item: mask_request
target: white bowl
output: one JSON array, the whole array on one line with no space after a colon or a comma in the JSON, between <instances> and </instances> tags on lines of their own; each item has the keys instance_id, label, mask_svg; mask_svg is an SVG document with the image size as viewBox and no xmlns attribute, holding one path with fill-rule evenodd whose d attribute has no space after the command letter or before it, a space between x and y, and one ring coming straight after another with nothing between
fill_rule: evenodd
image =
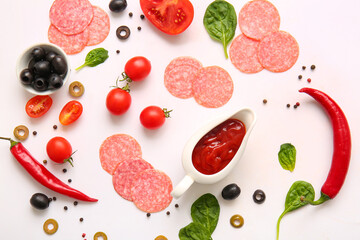
<instances>
[{"instance_id":1,"label":"white bowl","mask_svg":"<svg viewBox=\"0 0 360 240\"><path fill-rule=\"evenodd\" d=\"M70 75L70 67L69 60L65 52L59 47L53 44L49 43L39 43L34 45L33 45L28 48L21 53L17 60L16 67L16 73L19 83L24 89L33 94L38 95L48 95L53 93L61 89L61 87L57 89L51 89L44 91L37 91L33 88L31 86L22 84L20 79L20 75L21 71L27 68L29 63L31 59L31 54L32 50L36 47L41 47L45 49L47 51L52 51L58 54L64 58L67 64L68 70L63 80L63 87L67 81Z\"/></svg>"}]
</instances>

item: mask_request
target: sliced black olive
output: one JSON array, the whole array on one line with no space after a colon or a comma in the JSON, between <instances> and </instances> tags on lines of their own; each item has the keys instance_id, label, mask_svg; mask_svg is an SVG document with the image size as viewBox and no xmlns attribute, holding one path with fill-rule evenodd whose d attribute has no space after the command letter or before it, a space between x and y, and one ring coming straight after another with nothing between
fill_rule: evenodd
<instances>
[{"instance_id":1,"label":"sliced black olive","mask_svg":"<svg viewBox=\"0 0 360 240\"><path fill-rule=\"evenodd\" d=\"M37 91L44 91L48 89L48 82L45 78L41 77L37 77L33 82L32 87L33 85L33 88Z\"/></svg>"},{"instance_id":2,"label":"sliced black olive","mask_svg":"<svg viewBox=\"0 0 360 240\"><path fill-rule=\"evenodd\" d=\"M231 200L235 199L240 195L241 191L237 184L233 183L228 185L222 190L222 197L227 200Z\"/></svg>"},{"instance_id":3,"label":"sliced black olive","mask_svg":"<svg viewBox=\"0 0 360 240\"><path fill-rule=\"evenodd\" d=\"M49 86L53 88L58 89L63 85L63 78L57 74L54 74L50 75L48 82L49 80Z\"/></svg>"},{"instance_id":4,"label":"sliced black olive","mask_svg":"<svg viewBox=\"0 0 360 240\"><path fill-rule=\"evenodd\" d=\"M265 193L261 190L256 190L253 195L253 199L255 203L261 204L262 203L265 201L266 197Z\"/></svg>"},{"instance_id":5,"label":"sliced black olive","mask_svg":"<svg viewBox=\"0 0 360 240\"><path fill-rule=\"evenodd\" d=\"M47 61L38 61L40 62L36 62L34 66L34 74L37 75L44 77L46 77L50 75L51 73L51 67L49 62Z\"/></svg>"},{"instance_id":6,"label":"sliced black olive","mask_svg":"<svg viewBox=\"0 0 360 240\"><path fill-rule=\"evenodd\" d=\"M33 194L30 200L30 204L35 208L38 209L43 210L49 207L49 203L50 203L49 199L45 194L41 193L36 193L34 194Z\"/></svg>"},{"instance_id":7,"label":"sliced black olive","mask_svg":"<svg viewBox=\"0 0 360 240\"><path fill-rule=\"evenodd\" d=\"M34 69L34 66L37 61L33 58L32 58L29 63L28 65L28 69L33 73Z\"/></svg>"},{"instance_id":8,"label":"sliced black olive","mask_svg":"<svg viewBox=\"0 0 360 240\"><path fill-rule=\"evenodd\" d=\"M54 70L54 72L60 75L66 73L67 71L67 64L65 60L62 56L58 55L56 56L55 56L51 62L51 64Z\"/></svg>"},{"instance_id":9,"label":"sliced black olive","mask_svg":"<svg viewBox=\"0 0 360 240\"><path fill-rule=\"evenodd\" d=\"M32 82L34 78L33 74L32 73L29 69L25 69L20 73L20 77L21 81L24 85L30 85Z\"/></svg>"},{"instance_id":10,"label":"sliced black olive","mask_svg":"<svg viewBox=\"0 0 360 240\"><path fill-rule=\"evenodd\" d=\"M46 51L41 47L36 47L32 50L31 55L36 61L39 61L45 58L46 54Z\"/></svg>"},{"instance_id":11,"label":"sliced black olive","mask_svg":"<svg viewBox=\"0 0 360 240\"><path fill-rule=\"evenodd\" d=\"M111 0L109 4L109 9L114 12L120 12L124 10L127 6L127 1L125 0Z\"/></svg>"},{"instance_id":12,"label":"sliced black olive","mask_svg":"<svg viewBox=\"0 0 360 240\"><path fill-rule=\"evenodd\" d=\"M55 56L56 56L58 55L54 52L51 51L47 53L45 59L47 61L51 63L51 62Z\"/></svg>"},{"instance_id":13,"label":"sliced black olive","mask_svg":"<svg viewBox=\"0 0 360 240\"><path fill-rule=\"evenodd\" d=\"M116 31L116 35L119 39L123 40L127 39L130 35L130 29L126 26L122 26L118 27Z\"/></svg>"}]
</instances>

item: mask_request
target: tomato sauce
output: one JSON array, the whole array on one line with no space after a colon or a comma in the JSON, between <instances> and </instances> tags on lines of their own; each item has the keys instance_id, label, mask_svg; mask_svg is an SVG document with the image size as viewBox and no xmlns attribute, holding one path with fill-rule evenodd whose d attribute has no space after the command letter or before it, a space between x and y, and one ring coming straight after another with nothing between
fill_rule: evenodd
<instances>
[{"instance_id":1,"label":"tomato sauce","mask_svg":"<svg viewBox=\"0 0 360 240\"><path fill-rule=\"evenodd\" d=\"M192 155L192 161L195 168L200 172L207 175L211 175L216 173L220 171L227 166L234 156L238 150L241 144L243 139L246 132L246 128L244 124L239 120L235 119L228 119L214 128L201 138L194 148Z\"/></svg>"}]
</instances>

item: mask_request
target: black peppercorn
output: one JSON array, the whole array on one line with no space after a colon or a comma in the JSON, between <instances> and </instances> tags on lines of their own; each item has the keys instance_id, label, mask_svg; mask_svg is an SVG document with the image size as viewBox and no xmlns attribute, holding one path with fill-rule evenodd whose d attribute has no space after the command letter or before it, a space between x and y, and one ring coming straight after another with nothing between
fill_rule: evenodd
<instances>
[{"instance_id":1,"label":"black peppercorn","mask_svg":"<svg viewBox=\"0 0 360 240\"><path fill-rule=\"evenodd\" d=\"M290 108L290 104L285 105L288 107L286 108Z\"/></svg>"},{"instance_id":2,"label":"black peppercorn","mask_svg":"<svg viewBox=\"0 0 360 240\"><path fill-rule=\"evenodd\" d=\"M141 16L140 14L140 18L143 19L146 17L142 14Z\"/></svg>"},{"instance_id":3,"label":"black peppercorn","mask_svg":"<svg viewBox=\"0 0 360 240\"><path fill-rule=\"evenodd\" d=\"M170 215L170 211L167 211L166 214L169 215Z\"/></svg>"},{"instance_id":4,"label":"black peppercorn","mask_svg":"<svg viewBox=\"0 0 360 240\"><path fill-rule=\"evenodd\" d=\"M120 52L120 50L116 50L116 53L119 54Z\"/></svg>"},{"instance_id":5,"label":"black peppercorn","mask_svg":"<svg viewBox=\"0 0 360 240\"><path fill-rule=\"evenodd\" d=\"M74 206L77 206L78 204L78 202L76 201L74 201Z\"/></svg>"},{"instance_id":6,"label":"black peppercorn","mask_svg":"<svg viewBox=\"0 0 360 240\"><path fill-rule=\"evenodd\" d=\"M47 164L47 160L43 160L43 163L46 164Z\"/></svg>"},{"instance_id":7,"label":"black peppercorn","mask_svg":"<svg viewBox=\"0 0 360 240\"><path fill-rule=\"evenodd\" d=\"M83 222L84 219L82 217L78 220L81 222Z\"/></svg>"},{"instance_id":8,"label":"black peppercorn","mask_svg":"<svg viewBox=\"0 0 360 240\"><path fill-rule=\"evenodd\" d=\"M141 28L139 25L137 28L140 32Z\"/></svg>"},{"instance_id":9,"label":"black peppercorn","mask_svg":"<svg viewBox=\"0 0 360 240\"><path fill-rule=\"evenodd\" d=\"M67 172L67 169L63 168L65 169L61 170L65 173Z\"/></svg>"},{"instance_id":10,"label":"black peppercorn","mask_svg":"<svg viewBox=\"0 0 360 240\"><path fill-rule=\"evenodd\" d=\"M133 13L131 12L129 12L129 17L132 17L133 15Z\"/></svg>"},{"instance_id":11,"label":"black peppercorn","mask_svg":"<svg viewBox=\"0 0 360 240\"><path fill-rule=\"evenodd\" d=\"M267 99L263 99L263 103L266 104L267 103Z\"/></svg>"},{"instance_id":12,"label":"black peppercorn","mask_svg":"<svg viewBox=\"0 0 360 240\"><path fill-rule=\"evenodd\" d=\"M68 182L71 183L73 181L70 179L68 179Z\"/></svg>"},{"instance_id":13,"label":"black peppercorn","mask_svg":"<svg viewBox=\"0 0 360 240\"><path fill-rule=\"evenodd\" d=\"M175 208L178 208L180 206L177 204L175 204Z\"/></svg>"},{"instance_id":14,"label":"black peppercorn","mask_svg":"<svg viewBox=\"0 0 360 240\"><path fill-rule=\"evenodd\" d=\"M146 216L149 217L152 215L149 213L147 213Z\"/></svg>"},{"instance_id":15,"label":"black peppercorn","mask_svg":"<svg viewBox=\"0 0 360 240\"><path fill-rule=\"evenodd\" d=\"M310 69L311 67L311 70L313 70L317 67L315 65L311 65Z\"/></svg>"},{"instance_id":16,"label":"black peppercorn","mask_svg":"<svg viewBox=\"0 0 360 240\"><path fill-rule=\"evenodd\" d=\"M33 135L36 136L37 135L37 131L33 131Z\"/></svg>"},{"instance_id":17,"label":"black peppercorn","mask_svg":"<svg viewBox=\"0 0 360 240\"><path fill-rule=\"evenodd\" d=\"M53 197L53 201L56 201L56 197Z\"/></svg>"},{"instance_id":18,"label":"black peppercorn","mask_svg":"<svg viewBox=\"0 0 360 240\"><path fill-rule=\"evenodd\" d=\"M300 81L302 79L302 75L299 75L298 78Z\"/></svg>"},{"instance_id":19,"label":"black peppercorn","mask_svg":"<svg viewBox=\"0 0 360 240\"><path fill-rule=\"evenodd\" d=\"M65 211L69 209L68 208L67 206L64 206L64 209Z\"/></svg>"},{"instance_id":20,"label":"black peppercorn","mask_svg":"<svg viewBox=\"0 0 360 240\"><path fill-rule=\"evenodd\" d=\"M302 70L305 70L306 68L306 66L302 66Z\"/></svg>"},{"instance_id":21,"label":"black peppercorn","mask_svg":"<svg viewBox=\"0 0 360 240\"><path fill-rule=\"evenodd\" d=\"M53 125L53 129L57 130L55 129L57 129L57 125Z\"/></svg>"}]
</instances>

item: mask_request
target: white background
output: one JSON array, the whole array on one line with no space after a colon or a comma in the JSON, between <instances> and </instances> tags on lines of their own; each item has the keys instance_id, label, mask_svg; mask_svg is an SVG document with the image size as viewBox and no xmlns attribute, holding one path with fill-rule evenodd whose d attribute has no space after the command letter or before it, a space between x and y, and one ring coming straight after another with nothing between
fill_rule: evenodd
<instances>
[{"instance_id":1,"label":"white background","mask_svg":"<svg viewBox=\"0 0 360 240\"><path fill-rule=\"evenodd\" d=\"M212 239L245 239L250 240L275 239L277 218L283 210L286 193L295 180L305 180L313 184L318 198L330 166L333 148L331 124L322 108L309 95L297 93L299 88L314 87L327 93L336 100L346 114L351 128L353 145L351 164L345 184L337 197L318 207L309 206L285 216L281 225L280 239L351 239L360 239L360 207L359 203L360 165L358 161L359 151L359 110L358 103L360 40L360 2L356 0L340 1L317 1L307 0L297 1L273 0L281 16L281 30L289 31L297 40L300 47L300 56L294 67L287 72L275 74L264 70L257 74L249 75L241 73L224 57L221 44L210 39L202 24L202 19L206 8L212 1L193 0L195 16L191 26L180 36L169 36L157 30L146 20L140 20L141 9L137 0L128 0L128 6L124 13L117 14L109 13L108 1L92 0L92 4L100 6L110 14L111 30L107 39L97 47L107 48L110 56L104 64L76 72L74 68L81 65L86 55L93 47L88 47L78 55L70 56L71 78L65 87L52 96L54 104L47 114L38 119L30 119L23 108L32 95L23 90L15 74L15 63L19 54L30 45L41 42L47 42L48 14L52 1L38 0L3 1L0 11L1 39L0 135L10 137L14 128L21 124L28 125L30 132L37 130L37 136L30 135L23 144L40 161L47 158L45 147L49 139L58 135L67 138L76 150L74 168L67 166L68 172L62 173L63 166L48 163L47 168L65 182L71 177L71 186L99 199L98 203L80 203L74 208L73 200L44 188L30 177L10 154L8 143L4 141L0 145L0 233L3 239L82 239L81 234L85 232L90 240L96 231L104 231L110 239L152 239L161 234L171 239L178 239L178 230L191 222L190 211L191 203L203 194L209 192L218 197L221 209L219 222ZM257 114L258 120L250 138L244 156L231 174L219 183L211 185L194 184L182 198L173 201L167 209L148 218L131 203L121 198L113 189L111 176L101 168L98 156L99 146L106 137L116 133L126 133L137 139L142 148L144 158L156 168L168 173L175 186L184 175L180 159L183 146L191 135L203 124L225 111L234 110L245 106L253 108ZM226 69L234 80L234 91L232 99L223 107L216 109L208 109L199 105L192 99L184 100L176 98L169 94L163 85L163 73L166 66L173 58L185 55L193 56L202 62L204 66L217 65ZM132 107L125 115L117 117L110 115L105 106L105 98L115 80L121 73L127 60L136 55L143 55L152 62L152 72L145 81L131 84ZM85 84L85 93L80 99L85 111L76 123L65 127L58 122L58 115L62 107L72 99L67 90L69 83L76 80ZM157 105L174 110L162 128L155 131L144 130L139 121L139 114L147 105ZM283 170L279 164L277 154L281 144L290 141L297 149L297 163L293 173ZM34 210L29 203L30 196L38 191L58 198L46 211ZM237 183L242 191L240 197L233 201L224 201L220 195L223 186L233 182ZM59 231L50 237L43 232L42 225L47 218L55 218L59 223ZM114 34L119 25L128 25L133 32L127 41L119 41ZM240 230L230 226L229 219L233 214L242 214L246 223ZM262 205L254 204L252 194L257 189L265 190L267 198ZM246 1L230 0L238 13ZM298 109L286 108L287 103L293 105L298 101L302 104ZM308 69L312 63L316 65L315 72ZM261 101L265 98L269 101L265 106ZM55 123L60 127L55 131L52 127ZM134 13L133 19L127 15L130 11ZM301 81L296 78L300 74L304 75ZM309 76L313 81L309 84L306 80ZM85 218L83 223L78 222L80 217ZM308 68L304 71L300 68L304 65ZM241 32L237 27L236 36ZM62 210L66 204L68 211ZM116 54L118 48L122 53ZM166 211L172 212L168 217Z\"/></svg>"}]
</instances>

